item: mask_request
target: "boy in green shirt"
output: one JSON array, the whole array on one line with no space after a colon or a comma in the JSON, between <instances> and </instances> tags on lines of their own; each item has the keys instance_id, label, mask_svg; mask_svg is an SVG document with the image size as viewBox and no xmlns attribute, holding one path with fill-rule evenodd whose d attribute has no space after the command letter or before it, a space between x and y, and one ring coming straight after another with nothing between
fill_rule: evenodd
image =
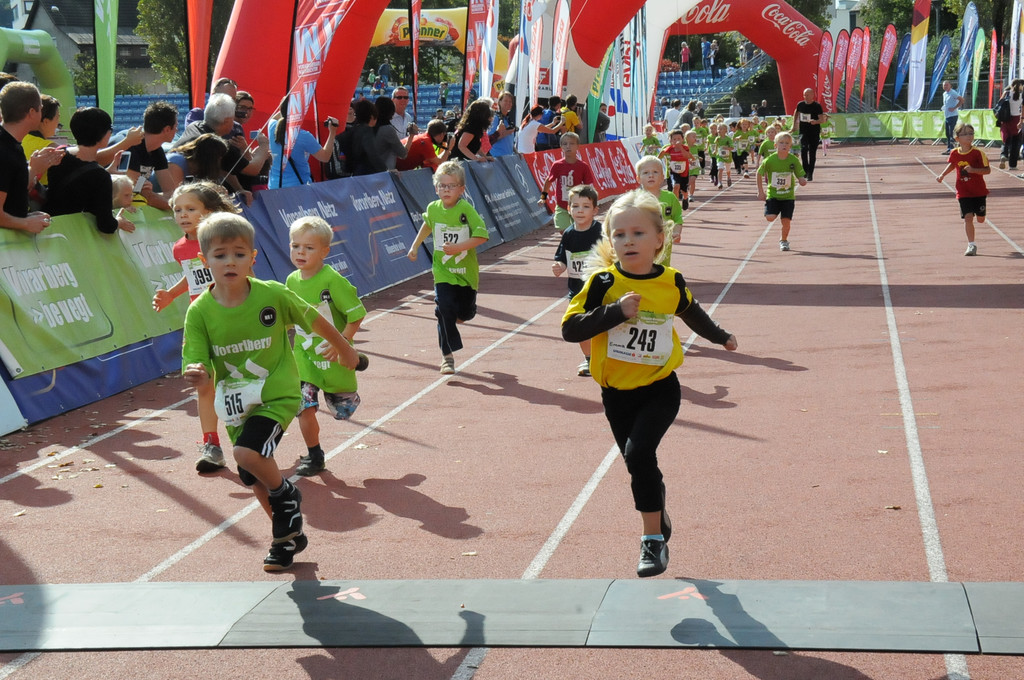
<instances>
[{"instance_id":1,"label":"boy in green shirt","mask_svg":"<svg viewBox=\"0 0 1024 680\"><path fill-rule=\"evenodd\" d=\"M358 361L357 353L326 319L282 284L248 277L256 254L253 226L239 215L218 212L204 220L197 231L202 260L209 270L214 284L195 299L186 312L182 358L184 380L198 389L215 382L215 410L227 428L242 483L250 487L272 521L272 542L263 567L265 571L279 571L291 567L294 556L307 546L300 506L302 493L281 475L273 454L288 424L294 417L300 402L298 374L288 338L287 327L294 324L317 333L331 344L323 353L324 359L354 368Z\"/></svg>"},{"instance_id":2,"label":"boy in green shirt","mask_svg":"<svg viewBox=\"0 0 1024 680\"><path fill-rule=\"evenodd\" d=\"M455 373L454 353L463 347L457 324L472 319L476 314L476 301L479 282L479 268L475 249L488 240L488 232L481 217L469 202L462 198L465 188L465 172L460 162L453 160L440 164L432 180L440 200L430 203L423 216L424 222L406 256L412 261L416 261L419 248L429 235L433 232L433 260L432 271L435 283L435 315L438 320L439 343L442 354L440 373L447 375Z\"/></svg>"},{"instance_id":3,"label":"boy in green shirt","mask_svg":"<svg viewBox=\"0 0 1024 680\"><path fill-rule=\"evenodd\" d=\"M790 246L788 239L795 202L795 187L797 182L802 186L806 185L805 172L798 156L791 153L793 138L789 132L779 132L775 138L776 151L763 160L757 171L758 198L765 201L765 217L769 223L781 216L782 230L780 244L780 251L790 251ZM767 194L764 185L766 180L768 185Z\"/></svg>"},{"instance_id":4,"label":"boy in green shirt","mask_svg":"<svg viewBox=\"0 0 1024 680\"><path fill-rule=\"evenodd\" d=\"M290 259L297 269L288 276L285 285L307 303L316 307L321 315L332 323L351 344L366 312L355 287L333 267L325 265L324 260L329 255L333 233L331 226L320 217L306 216L294 221L290 227ZM293 351L300 380L302 400L298 414L299 425L308 451L307 456L301 457L295 473L300 476L312 476L325 469L325 455L320 443L320 429L317 418L319 392L323 390L326 404L336 420L348 420L360 404L356 374L368 366L368 357L359 353L359 363L354 371L334 362L325 360L321 353L325 344L319 336L296 329Z\"/></svg>"}]
</instances>

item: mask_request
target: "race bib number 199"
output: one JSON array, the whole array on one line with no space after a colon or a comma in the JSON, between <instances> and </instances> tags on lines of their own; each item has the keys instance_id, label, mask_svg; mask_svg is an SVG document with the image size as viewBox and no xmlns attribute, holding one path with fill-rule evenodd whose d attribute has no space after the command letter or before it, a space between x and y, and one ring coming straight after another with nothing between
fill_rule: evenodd
<instances>
[{"instance_id":1,"label":"race bib number 199","mask_svg":"<svg viewBox=\"0 0 1024 680\"><path fill-rule=\"evenodd\" d=\"M189 293L190 297L196 297L209 287L213 282L212 276L210 272L198 257L194 259L185 261L181 263L188 283Z\"/></svg>"}]
</instances>

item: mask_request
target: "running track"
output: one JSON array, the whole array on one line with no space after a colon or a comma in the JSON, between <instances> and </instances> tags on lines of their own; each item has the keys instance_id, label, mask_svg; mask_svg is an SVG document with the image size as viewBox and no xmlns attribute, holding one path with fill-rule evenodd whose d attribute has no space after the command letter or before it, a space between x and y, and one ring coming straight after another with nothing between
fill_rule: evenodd
<instances>
[{"instance_id":1,"label":"running track","mask_svg":"<svg viewBox=\"0 0 1024 680\"><path fill-rule=\"evenodd\" d=\"M1023 574L1021 449L1024 228L1019 220L1021 180L997 169L989 177L989 225L978 227L979 256L969 259L951 187L934 182L944 163L936 146L836 146L799 194L789 253L779 253L777 227L766 227L752 179L717 192L703 179L673 260L704 307L740 340L736 354L696 339L681 370L683 406L661 449L675 531L670 569L660 578L1015 581ZM628 578L634 575L640 525L592 380L575 377L579 348L559 340L565 282L549 273L557 236L547 229L484 254L479 316L463 328L467 348L457 356L458 374L439 377L429 276L366 299L369 314L356 343L373 361L361 382L362 405L351 423L322 423L329 473L301 483L310 546L290 573L263 574L268 521L230 472L200 479L193 469L198 428L194 406L180 378L168 377L6 437L0 459L0 584L159 581L240 581L301 579ZM1024 677L1024 660L1008 657L693 650L479 649L284 649L276 650L180 650L0 655L0 679L223 677L464 679L589 678L996 680ZM295 425L277 455L288 466L305 450Z\"/></svg>"}]
</instances>

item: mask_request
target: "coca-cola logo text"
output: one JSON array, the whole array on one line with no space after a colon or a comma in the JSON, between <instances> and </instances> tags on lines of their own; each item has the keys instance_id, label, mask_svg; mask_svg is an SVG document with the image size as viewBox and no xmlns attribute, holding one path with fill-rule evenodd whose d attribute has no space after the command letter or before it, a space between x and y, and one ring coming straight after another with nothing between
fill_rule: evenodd
<instances>
[{"instance_id":1,"label":"coca-cola logo text","mask_svg":"<svg viewBox=\"0 0 1024 680\"><path fill-rule=\"evenodd\" d=\"M801 46L806 46L813 34L812 30L807 24L800 20L792 18L786 15L779 4L769 4L762 12L762 17L771 22L781 31L783 35L791 39L797 44Z\"/></svg>"},{"instance_id":2,"label":"coca-cola logo text","mask_svg":"<svg viewBox=\"0 0 1024 680\"><path fill-rule=\"evenodd\" d=\"M709 24L725 22L729 17L730 5L722 0L714 0L709 3L701 3L687 11L679 21L684 24L697 23L704 23Z\"/></svg>"}]
</instances>

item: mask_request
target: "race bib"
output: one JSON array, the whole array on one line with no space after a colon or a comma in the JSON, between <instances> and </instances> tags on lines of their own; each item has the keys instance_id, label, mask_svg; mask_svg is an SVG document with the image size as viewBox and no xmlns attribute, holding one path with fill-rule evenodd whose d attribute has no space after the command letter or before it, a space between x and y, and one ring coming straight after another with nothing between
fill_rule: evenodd
<instances>
[{"instance_id":1,"label":"race bib","mask_svg":"<svg viewBox=\"0 0 1024 680\"><path fill-rule=\"evenodd\" d=\"M608 332L608 357L614 359L627 362L648 365L665 365L671 355L673 348L673 316L668 314L659 314L641 310L637 316L614 328Z\"/></svg>"},{"instance_id":2,"label":"race bib","mask_svg":"<svg viewBox=\"0 0 1024 680\"><path fill-rule=\"evenodd\" d=\"M793 173L789 172L777 172L772 174L771 181L772 187L779 191L787 191L793 187Z\"/></svg>"},{"instance_id":3,"label":"race bib","mask_svg":"<svg viewBox=\"0 0 1024 680\"><path fill-rule=\"evenodd\" d=\"M686 171L686 165L684 162L672 161L670 164L671 171L677 174L681 174Z\"/></svg>"},{"instance_id":4,"label":"race bib","mask_svg":"<svg viewBox=\"0 0 1024 680\"><path fill-rule=\"evenodd\" d=\"M237 427L241 425L247 415L256 407L262 404L262 391L265 379L234 379L217 382L214 408L218 417L227 425Z\"/></svg>"},{"instance_id":5,"label":"race bib","mask_svg":"<svg viewBox=\"0 0 1024 680\"><path fill-rule=\"evenodd\" d=\"M468 225L456 225L436 224L433 229L434 241L434 248L435 252L442 253L441 263L448 263L453 257L455 262L461 261L466 255L466 251L461 252L454 256L443 253L443 246L446 244L456 244L468 241L471 232Z\"/></svg>"},{"instance_id":6,"label":"race bib","mask_svg":"<svg viewBox=\"0 0 1024 680\"><path fill-rule=\"evenodd\" d=\"M809 123L811 122L812 118L811 114L807 113L801 113L800 116L800 122Z\"/></svg>"},{"instance_id":7,"label":"race bib","mask_svg":"<svg viewBox=\"0 0 1024 680\"><path fill-rule=\"evenodd\" d=\"M182 261L182 268L188 284L189 295L193 298L199 295L213 283L212 275L199 258Z\"/></svg>"},{"instance_id":8,"label":"race bib","mask_svg":"<svg viewBox=\"0 0 1024 680\"><path fill-rule=\"evenodd\" d=\"M568 253L567 262L567 267L568 277L574 279L582 279L586 259L589 255L590 251Z\"/></svg>"}]
</instances>

